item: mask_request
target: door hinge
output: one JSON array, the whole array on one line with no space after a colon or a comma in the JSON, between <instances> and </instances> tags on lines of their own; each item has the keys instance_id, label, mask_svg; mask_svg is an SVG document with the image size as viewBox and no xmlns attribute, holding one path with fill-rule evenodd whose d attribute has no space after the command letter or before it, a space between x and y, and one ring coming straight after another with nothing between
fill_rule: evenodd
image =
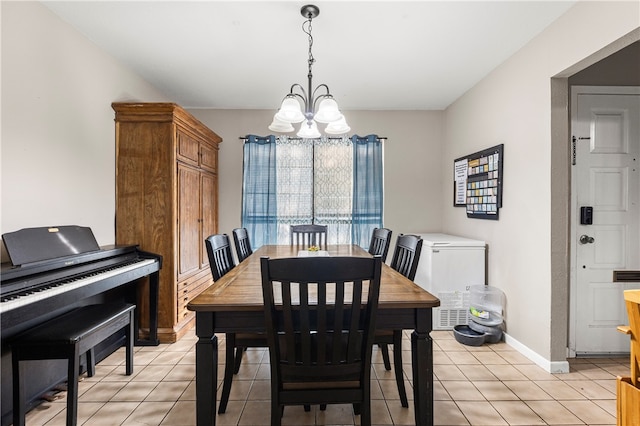
<instances>
[{"instance_id":1,"label":"door hinge","mask_svg":"<svg viewBox=\"0 0 640 426\"><path fill-rule=\"evenodd\" d=\"M589 140L592 138L588 137L578 137L572 136L572 165L576 165L576 142L579 140Z\"/></svg>"}]
</instances>

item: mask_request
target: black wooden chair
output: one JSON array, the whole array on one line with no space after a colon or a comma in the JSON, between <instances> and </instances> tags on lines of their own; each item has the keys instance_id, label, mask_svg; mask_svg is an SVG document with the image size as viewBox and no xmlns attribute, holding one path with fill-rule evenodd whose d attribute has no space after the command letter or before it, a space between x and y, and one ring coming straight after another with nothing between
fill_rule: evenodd
<instances>
[{"instance_id":1,"label":"black wooden chair","mask_svg":"<svg viewBox=\"0 0 640 426\"><path fill-rule=\"evenodd\" d=\"M238 262L241 262L253 253L253 252L247 230L246 228L237 228L232 231Z\"/></svg>"},{"instance_id":2,"label":"black wooden chair","mask_svg":"<svg viewBox=\"0 0 640 426\"><path fill-rule=\"evenodd\" d=\"M319 405L352 403L356 414L361 414L361 425L371 425L370 382L372 348L380 287L381 257L371 258L343 257L284 258L278 259L261 258L262 281L271 371L271 425L279 426L285 405Z\"/></svg>"},{"instance_id":3,"label":"black wooden chair","mask_svg":"<svg viewBox=\"0 0 640 426\"><path fill-rule=\"evenodd\" d=\"M397 271L409 279L413 281L415 277L420 257L423 242L422 238L416 235L405 235L401 234L397 239L394 252L390 266Z\"/></svg>"},{"instance_id":4,"label":"black wooden chair","mask_svg":"<svg viewBox=\"0 0 640 426\"><path fill-rule=\"evenodd\" d=\"M240 368L243 354L247 347L267 347L266 335L261 333L225 333L225 340L226 349L225 354L225 368L223 384L218 413L224 413L228 402L232 383L233 375L238 373ZM218 234L207 237L205 240L210 266L214 281L218 280L235 267L232 255L229 237L225 234Z\"/></svg>"},{"instance_id":5,"label":"black wooden chair","mask_svg":"<svg viewBox=\"0 0 640 426\"><path fill-rule=\"evenodd\" d=\"M327 230L328 226L326 225L304 224L306 225L290 225L290 244L303 247L316 246L326 248L327 244Z\"/></svg>"},{"instance_id":6,"label":"black wooden chair","mask_svg":"<svg viewBox=\"0 0 640 426\"><path fill-rule=\"evenodd\" d=\"M232 269L235 267L229 239L227 234L217 234L209 236L205 239L205 243L210 266L214 281L218 280Z\"/></svg>"},{"instance_id":7,"label":"black wooden chair","mask_svg":"<svg viewBox=\"0 0 640 426\"><path fill-rule=\"evenodd\" d=\"M380 330L376 332L374 343L378 345L382 353L384 365L387 371L391 370L388 347L389 343L393 345L394 361L394 370L400 399L402 407L408 407L408 401L403 377L402 354L402 330ZM390 266L410 280L414 280L419 261L423 241L419 236L413 235L405 235L401 234L397 239L394 254Z\"/></svg>"},{"instance_id":8,"label":"black wooden chair","mask_svg":"<svg viewBox=\"0 0 640 426\"><path fill-rule=\"evenodd\" d=\"M372 255L380 255L383 262L386 262L390 245L392 233L391 229L383 228L375 228L372 233L371 239L368 252Z\"/></svg>"}]
</instances>

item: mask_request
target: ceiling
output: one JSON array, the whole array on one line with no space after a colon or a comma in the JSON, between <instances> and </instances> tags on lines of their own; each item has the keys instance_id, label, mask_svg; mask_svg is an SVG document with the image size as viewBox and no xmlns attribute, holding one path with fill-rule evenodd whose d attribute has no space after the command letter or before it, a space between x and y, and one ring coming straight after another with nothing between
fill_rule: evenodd
<instances>
[{"instance_id":1,"label":"ceiling","mask_svg":"<svg viewBox=\"0 0 640 426\"><path fill-rule=\"evenodd\" d=\"M421 110L444 109L571 7L577 1L461 1L316 1L321 13L313 22L313 84L327 83L342 110ZM301 27L304 20L300 13L303 1L148 1L44 1L43 4L101 48L133 70L175 102L187 108L246 109L276 109L293 83L307 84L308 39Z\"/></svg>"}]
</instances>

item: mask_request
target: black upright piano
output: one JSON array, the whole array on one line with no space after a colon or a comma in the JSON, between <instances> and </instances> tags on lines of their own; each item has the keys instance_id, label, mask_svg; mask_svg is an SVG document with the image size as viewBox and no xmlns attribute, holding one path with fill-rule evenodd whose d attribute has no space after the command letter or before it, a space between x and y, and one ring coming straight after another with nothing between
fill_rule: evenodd
<instances>
[{"instance_id":1,"label":"black upright piano","mask_svg":"<svg viewBox=\"0 0 640 426\"><path fill-rule=\"evenodd\" d=\"M12 391L10 342L12 337L25 330L46 321L55 321L55 317L80 306L120 299L136 304L140 299L140 287L148 285L149 327L144 339L139 336L140 320L138 312L135 325L137 345L157 345L157 316L159 273L162 263L161 256L140 250L136 245L121 245L99 246L90 228L78 226L28 228L1 235L10 261L1 265L0 291L1 377L2 426L11 424ZM39 397L66 379L66 366L58 360L32 361L29 368L29 377L25 382L27 398L31 405L37 405ZM104 358L119 346L120 341L105 342L96 351L97 360Z\"/></svg>"}]
</instances>

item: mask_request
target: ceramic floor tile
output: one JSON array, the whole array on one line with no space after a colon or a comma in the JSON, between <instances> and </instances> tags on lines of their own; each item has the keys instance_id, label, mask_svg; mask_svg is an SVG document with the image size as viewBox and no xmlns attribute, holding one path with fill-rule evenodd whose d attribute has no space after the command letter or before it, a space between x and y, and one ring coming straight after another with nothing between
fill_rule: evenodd
<instances>
[{"instance_id":1,"label":"ceramic floor tile","mask_svg":"<svg viewBox=\"0 0 640 426\"><path fill-rule=\"evenodd\" d=\"M132 401L141 402L158 386L158 382L129 382L112 397L110 401Z\"/></svg>"},{"instance_id":2,"label":"ceramic floor tile","mask_svg":"<svg viewBox=\"0 0 640 426\"><path fill-rule=\"evenodd\" d=\"M353 425L359 422L359 416L354 415L352 407L346 404L338 404L336 405L328 405L325 411L320 410L315 407L311 407L315 410L315 424L322 425ZM296 423L289 423L294 425Z\"/></svg>"},{"instance_id":3,"label":"ceramic floor tile","mask_svg":"<svg viewBox=\"0 0 640 426\"><path fill-rule=\"evenodd\" d=\"M59 413L66 409L66 401L56 401L54 402L45 402L39 405L26 414L25 419L26 425L41 426L45 424Z\"/></svg>"},{"instance_id":4,"label":"ceramic floor tile","mask_svg":"<svg viewBox=\"0 0 640 426\"><path fill-rule=\"evenodd\" d=\"M561 404L571 411L573 414L585 423L589 425L603 425L607 424L614 425L616 424L616 418L598 405L591 401L561 401Z\"/></svg>"},{"instance_id":5,"label":"ceramic floor tile","mask_svg":"<svg viewBox=\"0 0 640 426\"><path fill-rule=\"evenodd\" d=\"M501 356L497 353L493 351L484 351L480 352L473 352L473 356L477 359L484 365L491 365L495 364L506 365L507 361Z\"/></svg>"},{"instance_id":6,"label":"ceramic floor tile","mask_svg":"<svg viewBox=\"0 0 640 426\"><path fill-rule=\"evenodd\" d=\"M270 421L271 405L269 401L248 401L243 410L239 419L238 425L265 426L270 426ZM297 418L301 420L301 417L308 417L313 414L305 413L302 407L286 407L283 416L283 421ZM314 424L312 423L304 422L307 424Z\"/></svg>"},{"instance_id":7,"label":"ceramic floor tile","mask_svg":"<svg viewBox=\"0 0 640 426\"><path fill-rule=\"evenodd\" d=\"M435 376L436 375L437 379L442 381L447 380L467 380L466 376L462 372L456 365L434 365L433 367Z\"/></svg>"},{"instance_id":8,"label":"ceramic floor tile","mask_svg":"<svg viewBox=\"0 0 640 426\"><path fill-rule=\"evenodd\" d=\"M467 381L441 381L442 384L451 397L453 401L485 401L486 399L482 394L471 382Z\"/></svg>"},{"instance_id":9,"label":"ceramic floor tile","mask_svg":"<svg viewBox=\"0 0 640 426\"><path fill-rule=\"evenodd\" d=\"M492 405L505 421L510 425L521 425L526 426L541 425L545 425L545 422L527 405L521 401L493 401Z\"/></svg>"},{"instance_id":10,"label":"ceramic floor tile","mask_svg":"<svg viewBox=\"0 0 640 426\"><path fill-rule=\"evenodd\" d=\"M189 364L185 365L172 365L171 369L164 379L166 381L187 381L195 379L195 365Z\"/></svg>"},{"instance_id":11,"label":"ceramic floor tile","mask_svg":"<svg viewBox=\"0 0 640 426\"><path fill-rule=\"evenodd\" d=\"M195 401L177 401L162 421L161 425L173 426L177 425L184 426L196 426L196 410Z\"/></svg>"},{"instance_id":12,"label":"ceramic floor tile","mask_svg":"<svg viewBox=\"0 0 640 426\"><path fill-rule=\"evenodd\" d=\"M117 394L127 383L121 382L101 382L96 384L92 387L86 392L78 398L78 401L85 402L100 402L104 403L110 401L113 396Z\"/></svg>"},{"instance_id":13,"label":"ceramic floor tile","mask_svg":"<svg viewBox=\"0 0 640 426\"><path fill-rule=\"evenodd\" d=\"M504 381L519 380L527 380L527 377L525 375L512 365L504 364L504 365L501 364L497 365L491 365L490 370L492 374L496 376L500 380Z\"/></svg>"},{"instance_id":14,"label":"ceramic floor tile","mask_svg":"<svg viewBox=\"0 0 640 426\"><path fill-rule=\"evenodd\" d=\"M492 401L504 401L517 400L518 398L504 383L497 381L474 381L473 384L487 400Z\"/></svg>"},{"instance_id":15,"label":"ceramic floor tile","mask_svg":"<svg viewBox=\"0 0 640 426\"><path fill-rule=\"evenodd\" d=\"M453 361L454 364L458 365L471 364L476 365L480 365L480 361L472 353L464 351L453 351L448 353L449 358Z\"/></svg>"},{"instance_id":16,"label":"ceramic floor tile","mask_svg":"<svg viewBox=\"0 0 640 426\"><path fill-rule=\"evenodd\" d=\"M457 403L462 412L469 421L471 425L494 426L508 425L506 421L502 418L496 409L487 401L462 401Z\"/></svg>"},{"instance_id":17,"label":"ceramic floor tile","mask_svg":"<svg viewBox=\"0 0 640 426\"><path fill-rule=\"evenodd\" d=\"M77 424L81 425L87 422L89 418L95 414L99 409L105 405L104 403L96 402L82 402L78 401L78 407ZM46 426L66 426L66 409L62 410L48 422L47 421Z\"/></svg>"},{"instance_id":18,"label":"ceramic floor tile","mask_svg":"<svg viewBox=\"0 0 640 426\"><path fill-rule=\"evenodd\" d=\"M128 426L143 426L159 425L163 420L173 405L163 402L146 401L139 404L135 409L122 424Z\"/></svg>"},{"instance_id":19,"label":"ceramic floor tile","mask_svg":"<svg viewBox=\"0 0 640 426\"><path fill-rule=\"evenodd\" d=\"M446 390L440 381L434 381L434 401L451 401L451 397Z\"/></svg>"},{"instance_id":20,"label":"ceramic floor tile","mask_svg":"<svg viewBox=\"0 0 640 426\"><path fill-rule=\"evenodd\" d=\"M593 381L585 380L577 380L575 381L567 381L566 383L573 388L589 399L615 399L616 395L615 391L611 392L602 386L597 383Z\"/></svg>"},{"instance_id":21,"label":"ceramic floor tile","mask_svg":"<svg viewBox=\"0 0 640 426\"><path fill-rule=\"evenodd\" d=\"M569 359L571 372L567 374L550 374L503 342L475 347L462 345L454 339L450 331L438 330L431 333L434 343L434 421L436 425L615 425L616 405L615 375L629 376L629 358ZM189 426L195 424L195 335L191 331L177 343L135 348L134 375L125 376L124 349L119 349L96 366L96 375L80 382L78 424L151 425ZM226 413L216 415L217 425L270 425L270 375L268 350L251 348L244 353L240 373L233 378L232 391ZM371 390L373 425L415 425L410 350L410 333L405 331L403 343L403 369L410 407L404 409L399 402L394 371L385 371L379 350L374 350ZM354 415L351 404L329 405L324 412L314 405L308 414L300 407L286 407L283 421L284 425L360 425L360 417ZM27 424L53 426L66 424L66 392L60 392L58 400L44 403L27 414ZM218 394L219 399L224 369L224 335L219 333Z\"/></svg>"},{"instance_id":22,"label":"ceramic floor tile","mask_svg":"<svg viewBox=\"0 0 640 426\"><path fill-rule=\"evenodd\" d=\"M144 400L148 402L168 402L166 401L174 402L178 400L185 391L190 382L188 381L171 381L169 382L159 382L155 388L148 394Z\"/></svg>"},{"instance_id":23,"label":"ceramic floor tile","mask_svg":"<svg viewBox=\"0 0 640 426\"><path fill-rule=\"evenodd\" d=\"M581 420L559 402L554 400L549 401L525 401L529 407L549 425L571 425L584 424Z\"/></svg>"},{"instance_id":24,"label":"ceramic floor tile","mask_svg":"<svg viewBox=\"0 0 640 426\"><path fill-rule=\"evenodd\" d=\"M460 410L457 404L452 401L434 401L434 425L450 426L467 425L471 424Z\"/></svg>"},{"instance_id":25,"label":"ceramic floor tile","mask_svg":"<svg viewBox=\"0 0 640 426\"><path fill-rule=\"evenodd\" d=\"M587 398L576 390L567 384L567 382L557 381L535 381L534 383L556 400L583 400Z\"/></svg>"},{"instance_id":26,"label":"ceramic floor tile","mask_svg":"<svg viewBox=\"0 0 640 426\"><path fill-rule=\"evenodd\" d=\"M518 364L514 364L515 368L519 370L523 374L530 380L537 380L560 381L554 375L546 371L540 367L534 364L524 364L526 365Z\"/></svg>"},{"instance_id":27,"label":"ceramic floor tile","mask_svg":"<svg viewBox=\"0 0 640 426\"><path fill-rule=\"evenodd\" d=\"M553 398L547 393L534 383L530 381L520 380L515 381L504 381L503 383L520 399L524 401L547 400L552 400Z\"/></svg>"},{"instance_id":28,"label":"ceramic floor tile","mask_svg":"<svg viewBox=\"0 0 640 426\"><path fill-rule=\"evenodd\" d=\"M111 426L117 426L122 424L133 412L139 404L139 402L113 402L104 405L93 414L87 422L88 425Z\"/></svg>"},{"instance_id":29,"label":"ceramic floor tile","mask_svg":"<svg viewBox=\"0 0 640 426\"><path fill-rule=\"evenodd\" d=\"M392 401L387 401L387 408L391 417L391 424L396 425L413 425L416 423L415 418L414 406L411 402L408 407L402 407L399 402L395 403Z\"/></svg>"},{"instance_id":30,"label":"ceramic floor tile","mask_svg":"<svg viewBox=\"0 0 640 426\"><path fill-rule=\"evenodd\" d=\"M458 367L462 372L470 381L483 380L498 380L488 367L481 365L466 364L464 365L458 365Z\"/></svg>"}]
</instances>

